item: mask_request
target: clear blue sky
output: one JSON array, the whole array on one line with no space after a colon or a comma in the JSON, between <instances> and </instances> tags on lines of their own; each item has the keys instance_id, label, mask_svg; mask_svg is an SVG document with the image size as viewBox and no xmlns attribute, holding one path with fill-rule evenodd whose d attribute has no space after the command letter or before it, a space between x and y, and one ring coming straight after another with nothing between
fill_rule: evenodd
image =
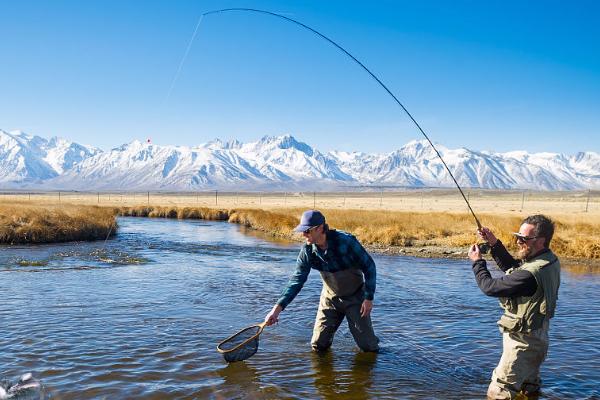
<instances>
[{"instance_id":1,"label":"clear blue sky","mask_svg":"<svg viewBox=\"0 0 600 400\"><path fill-rule=\"evenodd\" d=\"M209 10L231 7L252 7L280 13L311 26L339 43L366 65L391 89L435 142L451 147L498 151L516 150L561 152L600 151L600 2L594 1L289 1L0 1L1 28L0 43L0 130L21 130L44 137L57 136L107 149L138 139L150 138L157 144L195 145L216 138L252 141L266 135L291 134L322 150L387 152L421 136L390 97L367 74L334 47L309 32L275 17L247 13L227 13L205 17L171 94L167 94L200 15Z\"/></svg>"}]
</instances>

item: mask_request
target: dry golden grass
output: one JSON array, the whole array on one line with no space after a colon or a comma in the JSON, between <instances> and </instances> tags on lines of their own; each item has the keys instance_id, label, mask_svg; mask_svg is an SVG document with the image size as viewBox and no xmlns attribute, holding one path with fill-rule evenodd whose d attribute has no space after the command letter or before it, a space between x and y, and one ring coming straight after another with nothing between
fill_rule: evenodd
<instances>
[{"instance_id":1,"label":"dry golden grass","mask_svg":"<svg viewBox=\"0 0 600 400\"><path fill-rule=\"evenodd\" d=\"M470 214L438 212L423 213L411 212L323 209L329 225L334 228L350 232L357 236L363 244L378 247L398 246L402 247L423 246L465 248L477 241L475 223ZM229 210L186 207L127 207L119 209L120 216L142 216L187 219L185 218L220 220L227 220L232 223L237 223L278 237L299 238L293 231L304 208L283 208L269 211L261 209L233 209ZM592 218L587 224L576 219L570 222L568 217L555 218L556 232L551 248L562 257L589 259L600 259L600 225L597 218ZM478 217L484 225L490 228L509 249L516 250L512 232L518 231L522 218L517 216L483 214Z\"/></svg>"},{"instance_id":2,"label":"dry golden grass","mask_svg":"<svg viewBox=\"0 0 600 400\"><path fill-rule=\"evenodd\" d=\"M88 206L73 206L49 207L18 205L0 205L0 243L16 244L21 243L47 243L104 239L116 233L117 229L116 215L112 209Z\"/></svg>"},{"instance_id":3,"label":"dry golden grass","mask_svg":"<svg viewBox=\"0 0 600 400\"><path fill-rule=\"evenodd\" d=\"M297 218L294 216L286 216L279 213L258 209L223 210L204 207L192 207L138 206L136 207L119 207L115 208L116 212L121 216L160 218L194 219L215 220L227 221L239 224L259 230L274 236L291 237L293 227L297 225Z\"/></svg>"},{"instance_id":4,"label":"dry golden grass","mask_svg":"<svg viewBox=\"0 0 600 400\"><path fill-rule=\"evenodd\" d=\"M422 191L350 193L218 193L218 200L215 193L186 194L94 193L62 193L58 205L56 193L35 195L17 194L1 197L5 204L36 205L53 209L65 209L65 202L85 205L100 204L125 216L161 217L165 218L223 220L241 224L274 236L302 239L291 232L303 210L315 207L324 212L331 227L352 232L365 244L375 247L412 247L427 246L445 248L465 248L476 241L474 219L466 211L464 200L451 190L422 190ZM557 224L556 234L551 247L561 256L582 259L600 260L600 196L596 193L573 193L482 191L469 191L469 199L483 225L490 227L511 250L515 249L511 232L518 230L521 220L528 215L543 213L554 219Z\"/></svg>"},{"instance_id":5,"label":"dry golden grass","mask_svg":"<svg viewBox=\"0 0 600 400\"><path fill-rule=\"evenodd\" d=\"M558 233L556 238L552 241L552 247L558 254L562 254L576 258L600 259L600 225L596 222L587 222L589 223L580 222L570 223L565 220L558 220L556 228Z\"/></svg>"},{"instance_id":6,"label":"dry golden grass","mask_svg":"<svg viewBox=\"0 0 600 400\"><path fill-rule=\"evenodd\" d=\"M475 242L475 225L469 214L455 214L438 212L434 213L421 213L389 211L341 210L331 210L323 209L330 227L350 232L357 236L363 244L375 246L400 246L404 247L430 245L428 246L465 247ZM269 211L254 209L247 209L238 211L233 210L229 221L239 223L269 233L275 233L279 236L293 236L292 230L304 209L280 209L276 211ZM489 227L497 232L507 232L497 235L507 243L511 243L512 237L509 233L518 228L521 219L515 217L494 217L489 219ZM241 218L233 217L239 214Z\"/></svg>"},{"instance_id":7,"label":"dry golden grass","mask_svg":"<svg viewBox=\"0 0 600 400\"><path fill-rule=\"evenodd\" d=\"M240 210L230 210L229 222L241 224L266 233L272 236L281 237L290 237L294 234L293 229L298 223L297 216L289 214L284 214L280 212L269 211L258 209L244 209Z\"/></svg>"},{"instance_id":8,"label":"dry golden grass","mask_svg":"<svg viewBox=\"0 0 600 400\"><path fill-rule=\"evenodd\" d=\"M115 208L116 212L121 216L147 217L154 218L167 218L190 219L219 220L226 220L229 218L229 214L227 210L214 209L203 207L176 207L154 206L139 206L135 207L119 207Z\"/></svg>"}]
</instances>

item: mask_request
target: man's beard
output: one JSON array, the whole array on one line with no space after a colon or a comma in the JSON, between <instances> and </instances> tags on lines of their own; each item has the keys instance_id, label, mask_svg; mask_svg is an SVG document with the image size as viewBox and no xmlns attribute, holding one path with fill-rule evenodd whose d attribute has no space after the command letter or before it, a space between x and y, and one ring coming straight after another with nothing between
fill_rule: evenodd
<instances>
[{"instance_id":1,"label":"man's beard","mask_svg":"<svg viewBox=\"0 0 600 400\"><path fill-rule=\"evenodd\" d=\"M521 260L526 260L531 257L532 253L532 249L530 247L526 246L524 247L519 249L518 251L518 255Z\"/></svg>"}]
</instances>

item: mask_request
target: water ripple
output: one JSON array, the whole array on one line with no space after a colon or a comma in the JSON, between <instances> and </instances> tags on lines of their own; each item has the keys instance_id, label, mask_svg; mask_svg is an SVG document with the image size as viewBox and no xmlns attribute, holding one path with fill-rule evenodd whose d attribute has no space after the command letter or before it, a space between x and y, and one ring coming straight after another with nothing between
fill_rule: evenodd
<instances>
[{"instance_id":1,"label":"water ripple","mask_svg":"<svg viewBox=\"0 0 600 400\"><path fill-rule=\"evenodd\" d=\"M377 256L378 286L373 313L374 328L381 341L382 350L378 355L359 353L345 322L336 335L332 351L324 355L312 354L309 343L321 285L319 275L313 272L302 292L280 317L280 323L262 332L258 354L244 362L227 364L215 350L217 343L238 330L261 321L281 292L294 267L299 244L277 244L243 234L235 224L135 219L120 219L121 234L105 243L83 243L37 246L5 246L0 253L0 270L3 274L0 308L0 377L13 378L30 371L44 383L46 396L57 399L374 399L443 399L484 398L490 374L501 354L501 337L494 324L500 313L497 302L480 294L467 262ZM600 351L596 337L600 327L599 278L593 275L585 279L564 272L557 316L552 322L550 355L542 370L545 399L599 399Z\"/></svg>"}]
</instances>

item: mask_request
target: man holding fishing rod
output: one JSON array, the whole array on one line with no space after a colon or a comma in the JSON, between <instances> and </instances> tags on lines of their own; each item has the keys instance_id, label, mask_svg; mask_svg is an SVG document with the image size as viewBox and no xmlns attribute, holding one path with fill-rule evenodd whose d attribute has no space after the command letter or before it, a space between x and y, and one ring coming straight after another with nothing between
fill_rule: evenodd
<instances>
[{"instance_id":1,"label":"man holding fishing rod","mask_svg":"<svg viewBox=\"0 0 600 400\"><path fill-rule=\"evenodd\" d=\"M311 344L314 351L326 351L332 344L334 335L345 317L348 321L348 325L358 347L365 352L377 352L379 339L374 333L370 316L376 284L376 267L374 261L354 236L345 232L334 230L329 228L322 213L316 210L310 210L303 213L299 225L295 228L295 232L302 232L306 242L301 249L297 261L296 269L278 301L264 319L268 326L277 322L279 315L292 301L300 291L307 279L312 268L320 272L323 283Z\"/></svg>"},{"instance_id":2,"label":"man holding fishing rod","mask_svg":"<svg viewBox=\"0 0 600 400\"><path fill-rule=\"evenodd\" d=\"M540 367L546 357L549 341L548 337L549 321L554 315L560 282L560 263L557 257L549 248L554 231L554 223L548 218L542 215L533 215L524 219L518 233L514 233L518 249L519 260L512 257L503 245L488 228L483 227L478 230L478 235L491 246L491 254L498 266L506 274L498 278L492 278L478 246L474 245L469 249L468 256L473 263L473 270L478 285L484 294L499 298L504 313L498 322L503 338L503 352L499 363L493 372L487 395L489 399L515 399L522 395L535 396L539 393L541 383L539 375Z\"/></svg>"}]
</instances>

